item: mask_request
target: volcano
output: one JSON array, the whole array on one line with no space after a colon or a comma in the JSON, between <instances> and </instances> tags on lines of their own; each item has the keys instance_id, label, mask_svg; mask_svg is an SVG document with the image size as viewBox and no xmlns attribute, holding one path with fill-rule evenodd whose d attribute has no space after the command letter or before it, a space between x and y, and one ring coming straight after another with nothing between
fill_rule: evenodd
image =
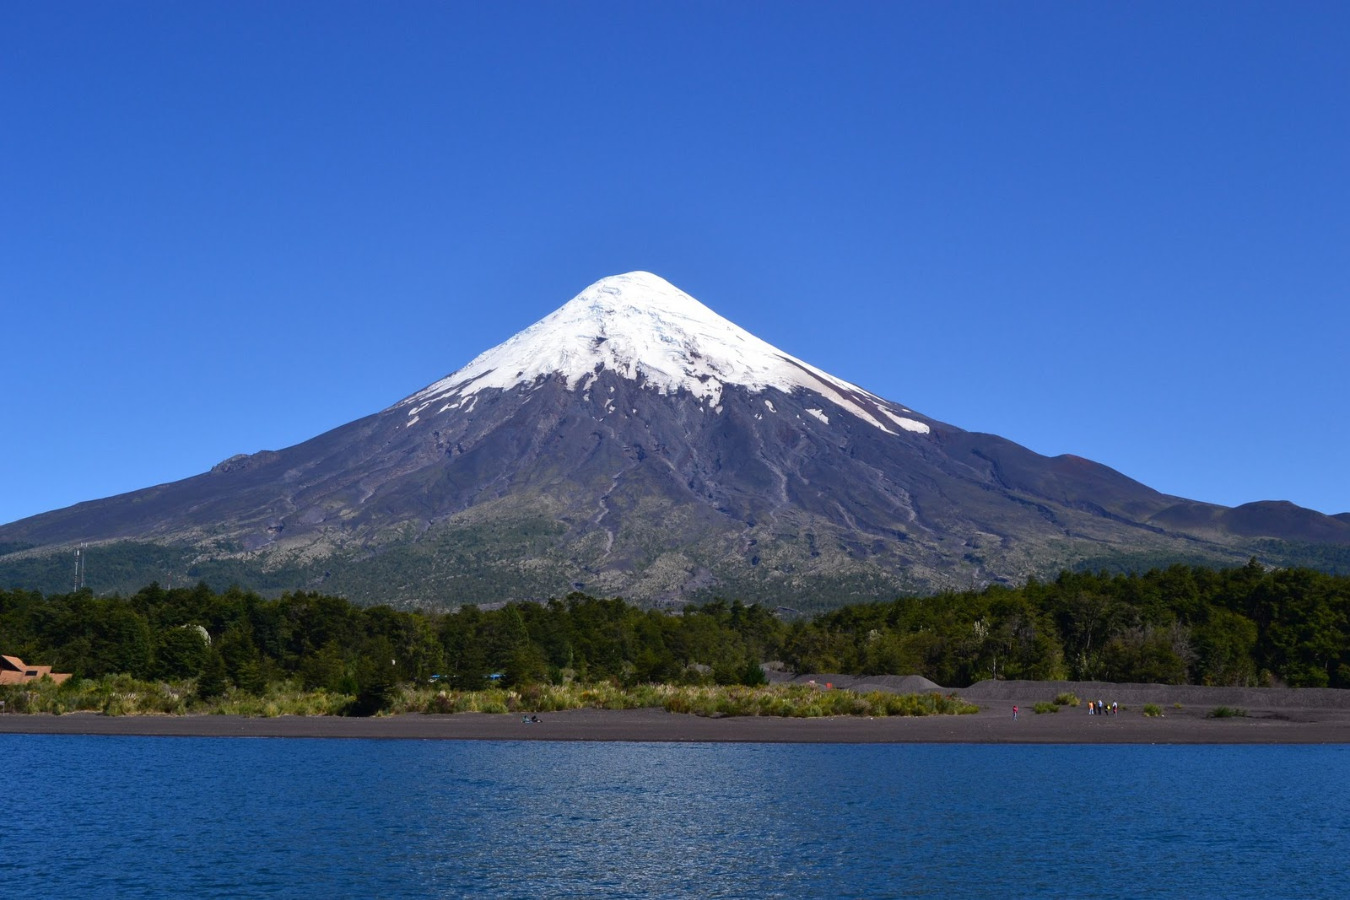
<instances>
[{"instance_id":1,"label":"volcano","mask_svg":"<svg viewBox=\"0 0 1350 900\"><path fill-rule=\"evenodd\" d=\"M1223 563L1317 548L1350 548L1350 521L1273 501L1230 508L1167 496L1102 465L1074 456L1044 457L1005 439L948 425L826 373L766 343L651 273L635 272L599 280L549 316L391 407L290 448L232 457L199 476L39 515L0 527L0 582L53 589L41 580L64 568L71 548L84 543L90 587L129 590L149 581L237 583L265 589L317 589L363 601L447 606L560 596L574 590L660 605L722 595L810 609L893 595L1016 581L1075 565L1205 561Z\"/></svg>"}]
</instances>

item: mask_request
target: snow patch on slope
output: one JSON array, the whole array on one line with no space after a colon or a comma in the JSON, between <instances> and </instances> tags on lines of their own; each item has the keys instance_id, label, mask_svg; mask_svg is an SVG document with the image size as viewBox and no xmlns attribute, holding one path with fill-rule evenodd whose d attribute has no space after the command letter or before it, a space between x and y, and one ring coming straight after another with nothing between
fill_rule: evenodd
<instances>
[{"instance_id":1,"label":"snow patch on slope","mask_svg":"<svg viewBox=\"0 0 1350 900\"><path fill-rule=\"evenodd\" d=\"M788 393L800 388L826 398L858 418L890 434L893 426L919 434L930 431L926 423L893 414L882 399L797 359L745 331L658 276L641 271L603 278L547 317L472 360L468 365L402 402L412 420L433 403L456 400L462 403L485 390L534 385L551 374L562 378L570 389L585 390L597 372L606 369L664 394L685 391L711 407L719 407L724 386L737 385L756 393L772 388Z\"/></svg>"}]
</instances>

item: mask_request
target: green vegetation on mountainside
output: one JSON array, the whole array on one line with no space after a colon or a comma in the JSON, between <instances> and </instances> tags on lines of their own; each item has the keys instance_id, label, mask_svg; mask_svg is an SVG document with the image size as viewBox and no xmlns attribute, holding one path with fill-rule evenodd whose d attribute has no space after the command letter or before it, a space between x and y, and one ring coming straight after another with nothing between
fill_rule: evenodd
<instances>
[{"instance_id":1,"label":"green vegetation on mountainside","mask_svg":"<svg viewBox=\"0 0 1350 900\"><path fill-rule=\"evenodd\" d=\"M607 568L595 571L584 562L600 554L607 535L595 530L579 541L562 534L556 519L526 517L509 510L497 516L442 523L421 534L397 532L367 545L296 544L250 552L231 542L167 545L129 540L86 547L85 583L98 594L132 594L149 582L184 588L203 582L218 591L239 583L272 598L286 591L315 590L364 602L407 607L447 609L467 603L494 603L509 598L548 599L576 590L596 595L621 594L657 603L676 599L701 603L720 596L812 614L876 598L971 586L984 565L1032 575L1045 572L1040 559L1076 559L1066 567L1076 572L1121 574L1175 566L1216 567L1241 564L1242 559L1208 546L1181 560L1172 552L1150 549L1077 558L1072 545L1042 548L1042 552L991 562L972 550L967 571L937 570L933 561L916 561L897 576L880 557L858 551L848 553L830 536L760 533L742 556L727 557L725 546L689 525L678 529L686 541L680 551L663 551L671 535L640 534L642 551L608 557ZM56 594L71 590L75 570L71 551L0 544L0 584ZM1250 543L1249 550L1265 566L1305 567L1336 575L1350 575L1350 548L1261 540Z\"/></svg>"}]
</instances>

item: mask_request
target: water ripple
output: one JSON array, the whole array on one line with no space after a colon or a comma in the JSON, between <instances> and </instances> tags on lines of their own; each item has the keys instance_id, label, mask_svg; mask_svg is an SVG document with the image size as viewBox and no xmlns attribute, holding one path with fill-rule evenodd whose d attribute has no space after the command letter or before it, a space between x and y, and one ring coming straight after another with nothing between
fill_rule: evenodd
<instances>
[{"instance_id":1,"label":"water ripple","mask_svg":"<svg viewBox=\"0 0 1350 900\"><path fill-rule=\"evenodd\" d=\"M190 739L2 735L0 753L7 761L0 812L9 826L0 847L0 887L30 895L145 897L177 896L588 898L1169 897L1309 897L1341 894L1343 861L1350 850L1350 752L1340 747L1083 747L624 744Z\"/></svg>"}]
</instances>

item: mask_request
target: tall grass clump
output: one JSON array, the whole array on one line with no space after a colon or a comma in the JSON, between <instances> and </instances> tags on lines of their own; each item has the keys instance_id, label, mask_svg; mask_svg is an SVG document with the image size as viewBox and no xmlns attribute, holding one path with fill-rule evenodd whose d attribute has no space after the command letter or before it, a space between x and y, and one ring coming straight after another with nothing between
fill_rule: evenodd
<instances>
[{"instance_id":1,"label":"tall grass clump","mask_svg":"<svg viewBox=\"0 0 1350 900\"><path fill-rule=\"evenodd\" d=\"M1162 709L1158 704L1152 703L1146 703L1143 707L1142 714L1146 717L1162 717L1163 713Z\"/></svg>"},{"instance_id":2,"label":"tall grass clump","mask_svg":"<svg viewBox=\"0 0 1350 900\"><path fill-rule=\"evenodd\" d=\"M191 711L192 689L187 683L140 681L124 673L95 679L71 678L58 685L49 678L0 688L0 698L7 712L48 714L57 715L76 712L94 712L112 716L133 715L176 715Z\"/></svg>"},{"instance_id":3,"label":"tall grass clump","mask_svg":"<svg viewBox=\"0 0 1350 900\"><path fill-rule=\"evenodd\" d=\"M271 682L255 692L232 686L204 697L195 682L148 682L120 674L97 679L72 679L59 686L49 681L0 687L6 712L59 714L80 711L117 715L221 714L251 717L395 714L404 713L543 713L582 708L611 709L661 708L671 712L711 717L750 716L797 717L854 716L884 717L969 714L979 709L953 695L935 693L900 695L878 691L864 693L806 685L622 684L615 681L533 685L465 691L402 684L390 686L382 695L380 709L366 709L356 695L319 689L306 691L297 682Z\"/></svg>"},{"instance_id":4,"label":"tall grass clump","mask_svg":"<svg viewBox=\"0 0 1350 900\"><path fill-rule=\"evenodd\" d=\"M1058 706L1062 706L1079 707L1081 702L1079 698L1074 694L1070 692L1062 692L1054 698L1053 703Z\"/></svg>"},{"instance_id":5,"label":"tall grass clump","mask_svg":"<svg viewBox=\"0 0 1350 900\"><path fill-rule=\"evenodd\" d=\"M390 711L435 713L482 712L538 713L580 708L612 709L663 708L670 712L711 717L750 716L805 717L840 716L906 716L974 713L978 708L951 695L931 694L897 695L878 691L865 694L844 690L828 690L802 685L766 685L762 686L641 684L625 687L608 681L594 684L536 685L513 690L455 691L446 690L410 692Z\"/></svg>"},{"instance_id":6,"label":"tall grass clump","mask_svg":"<svg viewBox=\"0 0 1350 900\"><path fill-rule=\"evenodd\" d=\"M283 715L308 716L341 715L347 713L356 698L352 695L318 689L306 691L289 682L271 684L259 695L236 689L231 689L219 697L200 703L193 711L205 713L269 718Z\"/></svg>"},{"instance_id":7,"label":"tall grass clump","mask_svg":"<svg viewBox=\"0 0 1350 900\"><path fill-rule=\"evenodd\" d=\"M1211 718L1247 717L1248 713L1246 709L1224 706L1218 706L1209 712L1206 717Z\"/></svg>"}]
</instances>

